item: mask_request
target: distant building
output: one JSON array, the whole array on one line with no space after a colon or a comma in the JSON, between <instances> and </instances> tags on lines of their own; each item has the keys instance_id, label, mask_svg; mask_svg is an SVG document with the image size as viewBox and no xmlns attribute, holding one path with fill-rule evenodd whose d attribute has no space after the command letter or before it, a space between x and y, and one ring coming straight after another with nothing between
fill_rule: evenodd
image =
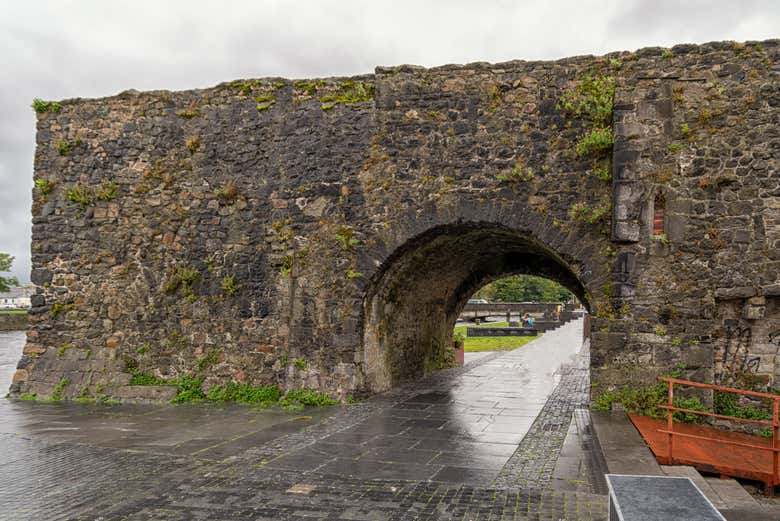
<instances>
[{"instance_id":1,"label":"distant building","mask_svg":"<svg viewBox=\"0 0 780 521\"><path fill-rule=\"evenodd\" d=\"M13 288L8 292L0 293L0 309L26 309L31 307L31 297L35 292L35 287L31 285L26 285Z\"/></svg>"}]
</instances>

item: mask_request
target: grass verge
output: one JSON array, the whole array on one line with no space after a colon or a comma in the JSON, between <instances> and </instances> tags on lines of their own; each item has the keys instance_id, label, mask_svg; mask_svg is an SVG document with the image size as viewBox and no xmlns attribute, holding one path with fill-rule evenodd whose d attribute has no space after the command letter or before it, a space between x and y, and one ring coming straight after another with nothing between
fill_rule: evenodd
<instances>
[{"instance_id":1,"label":"grass verge","mask_svg":"<svg viewBox=\"0 0 780 521\"><path fill-rule=\"evenodd\" d=\"M466 337L464 346L465 352L478 352L493 351L514 350L540 337L538 334L534 336L511 336L489 337ZM465 336L467 327L507 327L509 323L505 322L498 322L484 323L477 326L459 326L454 329L455 334L459 333Z\"/></svg>"}]
</instances>

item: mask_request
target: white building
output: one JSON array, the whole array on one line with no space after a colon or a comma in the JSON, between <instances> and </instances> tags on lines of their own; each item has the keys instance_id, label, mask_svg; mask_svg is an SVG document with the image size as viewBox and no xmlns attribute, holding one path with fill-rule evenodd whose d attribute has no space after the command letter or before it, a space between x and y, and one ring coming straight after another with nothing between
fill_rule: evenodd
<instances>
[{"instance_id":1,"label":"white building","mask_svg":"<svg viewBox=\"0 0 780 521\"><path fill-rule=\"evenodd\" d=\"M26 309L31 307L31 297L35 292L35 286L30 285L11 288L10 292L0 293L0 309Z\"/></svg>"}]
</instances>

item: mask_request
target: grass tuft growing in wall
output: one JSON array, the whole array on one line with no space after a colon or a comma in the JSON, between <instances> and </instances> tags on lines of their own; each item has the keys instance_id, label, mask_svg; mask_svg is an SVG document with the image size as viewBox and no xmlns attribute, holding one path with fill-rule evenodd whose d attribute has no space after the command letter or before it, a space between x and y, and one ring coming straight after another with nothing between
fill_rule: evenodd
<instances>
[{"instance_id":1,"label":"grass tuft growing in wall","mask_svg":"<svg viewBox=\"0 0 780 521\"><path fill-rule=\"evenodd\" d=\"M33 101L31 106L36 113L44 113L51 112L55 113L61 111L61 104L57 102L45 101L36 97Z\"/></svg>"}]
</instances>

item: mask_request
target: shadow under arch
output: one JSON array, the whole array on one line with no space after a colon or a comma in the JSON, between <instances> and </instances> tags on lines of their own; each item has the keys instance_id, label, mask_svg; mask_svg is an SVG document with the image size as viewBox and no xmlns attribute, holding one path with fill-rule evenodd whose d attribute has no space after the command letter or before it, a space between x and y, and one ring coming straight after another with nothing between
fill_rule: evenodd
<instances>
[{"instance_id":1,"label":"shadow under arch","mask_svg":"<svg viewBox=\"0 0 780 521\"><path fill-rule=\"evenodd\" d=\"M579 262L548 247L530 233L517 230L500 224L487 222L471 222L435 226L408 240L387 257L369 283L363 305L363 345L361 365L364 388L373 392L384 391L401 382L417 378L441 366L447 349L451 345L453 327L468 298L480 287L493 280L516 274L538 275L556 281L571 291L588 308L591 300L586 281L581 281L577 275Z\"/></svg>"}]
</instances>

